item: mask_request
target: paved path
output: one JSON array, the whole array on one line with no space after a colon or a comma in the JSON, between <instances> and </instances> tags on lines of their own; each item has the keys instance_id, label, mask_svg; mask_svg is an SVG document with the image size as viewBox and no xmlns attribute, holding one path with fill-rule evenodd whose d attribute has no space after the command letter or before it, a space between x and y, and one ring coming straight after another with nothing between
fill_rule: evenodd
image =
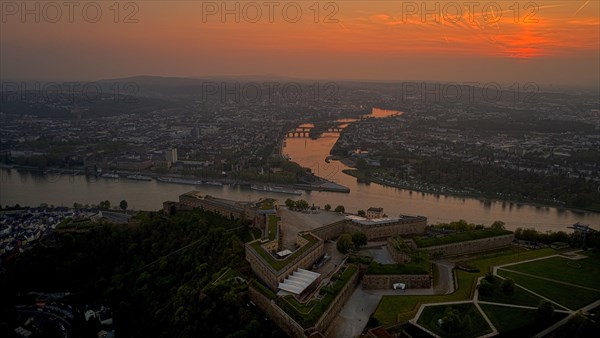
<instances>
[{"instance_id":1,"label":"paved path","mask_svg":"<svg viewBox=\"0 0 600 338\"><path fill-rule=\"evenodd\" d=\"M418 309L417 313L413 319L409 320L409 322L424 331L435 337L440 337L440 336L432 332L426 328L417 323L418 318L420 317L425 307L429 306L444 305L462 304L471 303L474 301L470 300L466 300L464 301L443 302L435 303L421 304Z\"/></svg>"},{"instance_id":2,"label":"paved path","mask_svg":"<svg viewBox=\"0 0 600 338\"><path fill-rule=\"evenodd\" d=\"M499 333L497 329L492 323L485 312L482 310L478 302L478 295L479 291L476 287L474 293L473 297L473 301L476 307L479 311L489 326L492 330L493 331L489 334L484 335L484 337L493 336L498 334ZM481 283L480 282L484 277L482 276L477 279L477 284Z\"/></svg>"},{"instance_id":3,"label":"paved path","mask_svg":"<svg viewBox=\"0 0 600 338\"><path fill-rule=\"evenodd\" d=\"M368 252L371 257L373 257L374 261L383 264L394 264L396 263L391 256L389 252L385 246L381 246L377 248L372 247L366 250L362 249L367 252Z\"/></svg>"},{"instance_id":4,"label":"paved path","mask_svg":"<svg viewBox=\"0 0 600 338\"><path fill-rule=\"evenodd\" d=\"M482 301L478 301L478 289L476 288L472 299L463 301L444 302L421 304L414 318L408 321L434 337L440 337L417 323L418 318L420 317L425 307L432 306L472 303L474 304L492 330L492 332L480 337L489 337L497 335L498 331L481 308L479 304L484 304L534 310L537 310L537 307L501 303ZM558 281L538 276L507 269L505 267L524 263L547 259L553 257L561 257L574 260L578 260L587 257L571 252L572 256L554 255L516 262L492 267L493 275L503 279L505 278L496 273L500 269L540 279L554 282L569 286L581 288L594 291L600 291L600 289L596 289L565 282ZM555 312L568 313L568 316L542 331L533 337L542 337L550 333L566 323L571 318L580 311L585 312L600 306L600 299L594 302L577 310L571 310L556 302L515 283L516 286L521 288L566 310L557 310ZM478 277L478 283L485 277ZM437 266L442 266L441 262L436 262Z\"/></svg>"},{"instance_id":5,"label":"paved path","mask_svg":"<svg viewBox=\"0 0 600 338\"><path fill-rule=\"evenodd\" d=\"M560 321L542 331L534 336L535 337L542 337L550 333L559 327L565 324L579 311L586 312L596 307L600 306L600 300L598 300L584 307L579 309L578 311L574 311L569 315Z\"/></svg>"},{"instance_id":6,"label":"paved path","mask_svg":"<svg viewBox=\"0 0 600 338\"><path fill-rule=\"evenodd\" d=\"M327 333L327 337L346 338L359 336L365 328L370 316L376 309L383 294L376 292L378 290L363 290L360 284L343 307L338 315L331 325L331 329Z\"/></svg>"},{"instance_id":7,"label":"paved path","mask_svg":"<svg viewBox=\"0 0 600 338\"><path fill-rule=\"evenodd\" d=\"M556 283L579 288L585 289L587 290L600 292L600 289L597 289L583 286L576 284L556 280L531 274L513 270L508 269L504 268L500 268L500 270L509 271L509 272L527 276Z\"/></svg>"},{"instance_id":8,"label":"paved path","mask_svg":"<svg viewBox=\"0 0 600 338\"><path fill-rule=\"evenodd\" d=\"M515 308L528 309L533 310L537 310L537 307L531 306L527 306L512 304L483 301L478 300L479 305L480 304L484 304L498 306L510 307ZM555 310L555 312L568 313L570 314L573 311L569 310Z\"/></svg>"},{"instance_id":9,"label":"paved path","mask_svg":"<svg viewBox=\"0 0 600 338\"><path fill-rule=\"evenodd\" d=\"M434 265L435 264L439 272L438 284L435 288L435 294L449 294L455 291L456 287L454 281L453 268L455 267L455 263L446 261L434 261Z\"/></svg>"}]
</instances>

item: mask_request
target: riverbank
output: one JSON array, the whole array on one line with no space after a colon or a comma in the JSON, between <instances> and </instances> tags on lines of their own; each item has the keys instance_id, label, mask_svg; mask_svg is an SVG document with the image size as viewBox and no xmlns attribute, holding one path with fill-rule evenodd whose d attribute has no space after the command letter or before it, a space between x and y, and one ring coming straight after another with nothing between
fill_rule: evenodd
<instances>
[{"instance_id":1,"label":"riverbank","mask_svg":"<svg viewBox=\"0 0 600 338\"><path fill-rule=\"evenodd\" d=\"M350 189L344 186L319 177L315 177L315 182L283 183L275 181L242 180L229 177L223 177L219 178L213 177L199 177L195 175L170 174L166 173L163 174L148 170L144 171L134 171L118 170L108 171L100 173L87 170L83 168L47 168L41 169L36 167L9 165L3 165L0 169L23 171L45 176L50 180L55 179L61 176L76 176L80 175L92 177L99 179L116 180L124 179L127 180L137 180L133 178L127 176L144 176L162 183L173 184L183 184L193 186L216 186L227 185L248 187L249 188L254 185L265 186L263 185L281 187L285 189L300 189L306 191L321 191L343 193L349 193ZM104 174L114 174L119 176L111 177L103 177Z\"/></svg>"},{"instance_id":2,"label":"riverbank","mask_svg":"<svg viewBox=\"0 0 600 338\"><path fill-rule=\"evenodd\" d=\"M575 213L600 213L600 210L590 209L584 209L568 207L563 204L556 203L556 204L540 202L539 201L529 200L502 199L495 196L482 193L476 193L464 191L460 192L453 189L455 191L448 191L448 188L444 191L422 188L394 183L387 182L381 179L373 177L367 177L358 169L343 169L343 173L356 178L359 182L366 183L375 183L386 187L390 187L430 194L434 195L458 197L480 199L484 199L483 203L490 203L494 201L519 205L526 205L538 208L556 208L559 210L568 210Z\"/></svg>"}]
</instances>

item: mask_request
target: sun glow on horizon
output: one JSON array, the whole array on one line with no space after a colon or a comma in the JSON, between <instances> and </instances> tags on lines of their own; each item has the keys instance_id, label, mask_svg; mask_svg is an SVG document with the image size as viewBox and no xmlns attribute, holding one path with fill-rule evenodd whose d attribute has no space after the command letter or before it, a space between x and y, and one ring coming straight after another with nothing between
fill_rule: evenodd
<instances>
[{"instance_id":1,"label":"sun glow on horizon","mask_svg":"<svg viewBox=\"0 0 600 338\"><path fill-rule=\"evenodd\" d=\"M309 3L299 2L304 7L301 18L293 23L281 14L281 5L271 23L263 10L263 19L253 23L243 16L236 22L235 16L205 15L201 2L173 2L161 1L139 2L139 22L132 24L115 24L109 18L95 24L84 22L27 24L12 16L2 23L2 67L9 76L45 74L50 77L68 73L72 77L89 73L89 77L107 77L93 74L110 71L110 76L148 74L159 68L167 75L196 75L211 72L226 74L249 74L314 75L354 77L405 75L406 70L398 68L398 64L418 64L425 79L444 72L448 78L460 73L437 64L446 60L468 60L480 69L490 69L489 77L505 74L508 67L526 62L557 62L558 58L572 61L574 67L584 59L591 63L600 50L600 1L538 1L535 8L526 7L533 2L496 1L497 9L491 7L484 11L486 2L472 8L465 4L470 2L439 1L439 14L424 13L435 7L433 2L414 2L418 8L406 7L412 2L376 1L337 1L335 10L320 1L319 13ZM502 71L493 68L502 64ZM582 72L582 76L589 76L589 71Z\"/></svg>"}]
</instances>

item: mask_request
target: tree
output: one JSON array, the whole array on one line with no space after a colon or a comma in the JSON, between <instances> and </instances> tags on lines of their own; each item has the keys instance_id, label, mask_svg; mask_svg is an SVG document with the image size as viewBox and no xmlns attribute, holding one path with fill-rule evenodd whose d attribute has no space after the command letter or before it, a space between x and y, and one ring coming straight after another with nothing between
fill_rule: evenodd
<instances>
[{"instance_id":1,"label":"tree","mask_svg":"<svg viewBox=\"0 0 600 338\"><path fill-rule=\"evenodd\" d=\"M67 249L71 249L73 247L74 239L73 235L71 233L67 233L63 236L62 241L63 239L63 244Z\"/></svg>"},{"instance_id":2,"label":"tree","mask_svg":"<svg viewBox=\"0 0 600 338\"><path fill-rule=\"evenodd\" d=\"M344 254L348 252L349 251L354 249L354 243L353 243L351 235L346 233L339 236L336 244L337 250Z\"/></svg>"},{"instance_id":3,"label":"tree","mask_svg":"<svg viewBox=\"0 0 600 338\"><path fill-rule=\"evenodd\" d=\"M351 236L355 249L357 249L367 244L367 236L362 232L354 232Z\"/></svg>"},{"instance_id":4,"label":"tree","mask_svg":"<svg viewBox=\"0 0 600 338\"><path fill-rule=\"evenodd\" d=\"M122 210L126 210L128 208L128 204L126 200L122 200L119 205L119 206Z\"/></svg>"},{"instance_id":5,"label":"tree","mask_svg":"<svg viewBox=\"0 0 600 338\"><path fill-rule=\"evenodd\" d=\"M105 200L100 202L98 207L101 209L110 209L111 205L110 201L109 200Z\"/></svg>"},{"instance_id":6,"label":"tree","mask_svg":"<svg viewBox=\"0 0 600 338\"><path fill-rule=\"evenodd\" d=\"M494 230L505 230L505 223L502 221L495 221L491 224L490 228Z\"/></svg>"},{"instance_id":7,"label":"tree","mask_svg":"<svg viewBox=\"0 0 600 338\"><path fill-rule=\"evenodd\" d=\"M556 333L552 336L559 338L580 337L592 337L596 335L600 330L600 321L594 318L594 316L590 314L586 314L579 310L575 315L571 317L568 321L563 327L558 329Z\"/></svg>"},{"instance_id":8,"label":"tree","mask_svg":"<svg viewBox=\"0 0 600 338\"><path fill-rule=\"evenodd\" d=\"M447 307L444 312L444 316L441 319L441 328L448 333L452 333L460 329L460 322L459 311L450 307Z\"/></svg>"},{"instance_id":9,"label":"tree","mask_svg":"<svg viewBox=\"0 0 600 338\"><path fill-rule=\"evenodd\" d=\"M303 210L308 209L309 205L307 201L302 199L301 199L295 202L296 209Z\"/></svg>"},{"instance_id":10,"label":"tree","mask_svg":"<svg viewBox=\"0 0 600 338\"><path fill-rule=\"evenodd\" d=\"M358 216L364 217L366 214L367 213L363 210L358 210L357 212Z\"/></svg>"},{"instance_id":11,"label":"tree","mask_svg":"<svg viewBox=\"0 0 600 338\"><path fill-rule=\"evenodd\" d=\"M343 205L339 205L333 210L336 212L341 213L345 213L345 207Z\"/></svg>"},{"instance_id":12,"label":"tree","mask_svg":"<svg viewBox=\"0 0 600 338\"><path fill-rule=\"evenodd\" d=\"M368 164L365 159L360 158L356 163L355 167L360 170L364 170L368 168Z\"/></svg>"},{"instance_id":13,"label":"tree","mask_svg":"<svg viewBox=\"0 0 600 338\"><path fill-rule=\"evenodd\" d=\"M331 210L331 206L330 204L325 204L324 209L324 210L329 211Z\"/></svg>"},{"instance_id":14,"label":"tree","mask_svg":"<svg viewBox=\"0 0 600 338\"><path fill-rule=\"evenodd\" d=\"M482 279L478 287L479 293L483 296L490 297L493 295L494 291L493 285L485 279Z\"/></svg>"},{"instance_id":15,"label":"tree","mask_svg":"<svg viewBox=\"0 0 600 338\"><path fill-rule=\"evenodd\" d=\"M295 202L291 199L289 198L285 200L285 204L288 209L294 209L295 205Z\"/></svg>"},{"instance_id":16,"label":"tree","mask_svg":"<svg viewBox=\"0 0 600 338\"><path fill-rule=\"evenodd\" d=\"M502 281L501 286L502 291L506 294L509 295L513 295L515 290L514 281L510 278L506 278L506 279Z\"/></svg>"},{"instance_id":17,"label":"tree","mask_svg":"<svg viewBox=\"0 0 600 338\"><path fill-rule=\"evenodd\" d=\"M540 318L540 319L545 320L550 318L553 314L555 309L553 304L549 302L546 300L541 300L541 301L537 309L537 313Z\"/></svg>"}]
</instances>

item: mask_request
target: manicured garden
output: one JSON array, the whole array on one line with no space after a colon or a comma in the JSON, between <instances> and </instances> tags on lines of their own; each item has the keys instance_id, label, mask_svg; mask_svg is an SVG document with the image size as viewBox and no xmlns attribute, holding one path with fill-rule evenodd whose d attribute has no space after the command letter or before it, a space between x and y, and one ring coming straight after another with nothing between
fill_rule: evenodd
<instances>
[{"instance_id":1,"label":"manicured garden","mask_svg":"<svg viewBox=\"0 0 600 338\"><path fill-rule=\"evenodd\" d=\"M561 257L552 257L547 259L508 266L505 269L512 270L560 281L579 285L592 288L600 289L600 260L590 258L577 260L573 260Z\"/></svg>"},{"instance_id":2,"label":"manicured garden","mask_svg":"<svg viewBox=\"0 0 600 338\"><path fill-rule=\"evenodd\" d=\"M565 317L566 313L559 313L555 312L550 318L540 318L536 309L526 309L502 306L486 304L479 304L489 319L499 332L505 336L509 336L511 333L520 336L529 337L534 335L555 322Z\"/></svg>"},{"instance_id":3,"label":"manicured garden","mask_svg":"<svg viewBox=\"0 0 600 338\"><path fill-rule=\"evenodd\" d=\"M500 269L499 268L498 274L503 277L509 277L515 281L518 284L534 292L544 296L572 310L578 309L600 298L600 291L594 291L549 281L512 272Z\"/></svg>"},{"instance_id":4,"label":"manicured garden","mask_svg":"<svg viewBox=\"0 0 600 338\"><path fill-rule=\"evenodd\" d=\"M490 294L480 291L478 295L478 300L481 301L509 304L537 307L542 299L533 294L517 286L512 287L512 292L506 292L506 290L502 290L502 286L503 280L495 276L491 278L485 277L487 278L481 281L487 281L492 280L490 284L492 287Z\"/></svg>"},{"instance_id":5,"label":"manicured garden","mask_svg":"<svg viewBox=\"0 0 600 338\"><path fill-rule=\"evenodd\" d=\"M459 304L432 306L425 307L420 316L417 323L430 331L443 337L459 337L463 338L476 337L492 332L492 330L474 304L469 303Z\"/></svg>"},{"instance_id":6,"label":"manicured garden","mask_svg":"<svg viewBox=\"0 0 600 338\"><path fill-rule=\"evenodd\" d=\"M407 321L411 319L415 316L420 304L439 302L447 302L465 300L471 299L477 278L486 274L494 266L536 258L552 255L556 252L549 248L537 250L524 250L511 247L506 249L496 251L465 262L470 266L476 267L481 272L473 273L459 270L455 270L458 282L456 291L451 294L445 295L423 296L405 296L403 295L383 296L373 316L382 325L390 325Z\"/></svg>"}]
</instances>

